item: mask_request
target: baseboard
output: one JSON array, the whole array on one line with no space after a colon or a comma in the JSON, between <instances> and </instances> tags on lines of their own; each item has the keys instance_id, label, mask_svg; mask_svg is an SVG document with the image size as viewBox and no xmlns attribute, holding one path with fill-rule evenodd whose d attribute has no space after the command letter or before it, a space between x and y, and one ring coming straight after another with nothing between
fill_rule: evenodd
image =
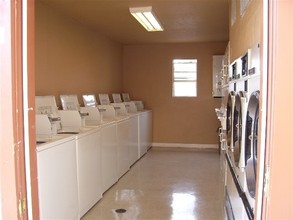
<instances>
[{"instance_id":1,"label":"baseboard","mask_svg":"<svg viewBox=\"0 0 293 220\"><path fill-rule=\"evenodd\" d=\"M216 144L193 144L177 143L152 143L152 147L165 147L174 148L172 147L177 148L189 148L206 149L218 149L219 146Z\"/></svg>"}]
</instances>

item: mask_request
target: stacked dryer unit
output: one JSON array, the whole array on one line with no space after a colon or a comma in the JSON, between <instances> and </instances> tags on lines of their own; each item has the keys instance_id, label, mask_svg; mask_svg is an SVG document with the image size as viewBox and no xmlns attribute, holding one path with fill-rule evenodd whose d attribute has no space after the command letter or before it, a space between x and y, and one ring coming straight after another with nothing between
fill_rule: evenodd
<instances>
[{"instance_id":1,"label":"stacked dryer unit","mask_svg":"<svg viewBox=\"0 0 293 220\"><path fill-rule=\"evenodd\" d=\"M257 174L258 130L260 75L259 45L257 44L244 55L231 64L229 70L229 92L225 95L226 111L226 126L227 144L226 157L228 164L229 170L227 174L227 180L226 184L229 203L233 213L232 215L234 219L254 219L255 200L256 178Z\"/></svg>"}]
</instances>

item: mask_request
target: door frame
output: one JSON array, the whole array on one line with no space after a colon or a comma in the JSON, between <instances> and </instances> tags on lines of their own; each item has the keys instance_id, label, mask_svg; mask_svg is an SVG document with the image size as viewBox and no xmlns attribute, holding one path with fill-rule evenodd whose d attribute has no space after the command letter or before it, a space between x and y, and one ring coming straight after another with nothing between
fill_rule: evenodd
<instances>
[{"instance_id":1,"label":"door frame","mask_svg":"<svg viewBox=\"0 0 293 220\"><path fill-rule=\"evenodd\" d=\"M36 148L34 127L34 111L29 111L34 104L34 45L34 0L5 0L0 2L0 12L1 16L0 21L0 73L0 101L0 132L1 141L0 152L0 169L1 173L0 190L1 197L0 208L0 217L3 219L39 219L37 186L36 175L36 157L35 148ZM23 4L28 5L27 12L28 30L28 41L24 41L23 34ZM28 88L28 107L24 103L24 78L27 78L28 85L33 86ZM30 44L27 61L23 62L23 46L26 46ZM26 122L24 118L28 117L28 127L29 139L25 134L24 130ZM31 159L28 161L29 167L26 166L25 160L28 151ZM28 215L28 207L31 207L32 216ZM31 175L28 179L26 170L31 171ZM33 190L27 195L27 187ZM23 71L26 66L28 71Z\"/></svg>"},{"instance_id":2,"label":"door frame","mask_svg":"<svg viewBox=\"0 0 293 220\"><path fill-rule=\"evenodd\" d=\"M292 219L293 215L292 207L293 199L292 193L293 175L293 163L292 159L293 151L293 130L292 126L293 118L292 112L293 106L292 98L293 90L293 79L292 74L293 64L292 60L293 46L292 40L293 36L293 17L292 13L293 7L293 1L267 0L268 4L268 92L267 115L266 152L266 157L265 164L266 170L264 191L262 213L262 219Z\"/></svg>"}]
</instances>

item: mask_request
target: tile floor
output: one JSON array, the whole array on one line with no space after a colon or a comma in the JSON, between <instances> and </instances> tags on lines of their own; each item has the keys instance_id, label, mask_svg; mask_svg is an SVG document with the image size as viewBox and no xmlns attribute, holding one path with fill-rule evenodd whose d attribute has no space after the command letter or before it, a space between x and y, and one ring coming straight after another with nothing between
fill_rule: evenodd
<instances>
[{"instance_id":1,"label":"tile floor","mask_svg":"<svg viewBox=\"0 0 293 220\"><path fill-rule=\"evenodd\" d=\"M223 189L221 184L220 157L216 151L212 150L202 150L159 148L152 148L148 153L135 164L131 168L118 182L104 194L102 198L81 220L142 220L146 219L153 220L223 220ZM116 213L115 209L126 209L126 213Z\"/></svg>"}]
</instances>

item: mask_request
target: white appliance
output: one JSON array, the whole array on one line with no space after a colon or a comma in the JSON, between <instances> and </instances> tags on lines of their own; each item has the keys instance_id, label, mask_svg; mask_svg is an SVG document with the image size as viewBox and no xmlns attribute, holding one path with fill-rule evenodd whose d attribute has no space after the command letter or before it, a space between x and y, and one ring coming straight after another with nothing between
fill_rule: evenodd
<instances>
[{"instance_id":1,"label":"white appliance","mask_svg":"<svg viewBox=\"0 0 293 220\"><path fill-rule=\"evenodd\" d=\"M60 95L63 111L58 114L61 114L61 120L63 125L66 126L67 126L68 123L70 127L71 126L70 119L72 117L77 117L76 119L72 120L74 122L81 123L80 127L81 126L85 126L85 117L88 116L88 113L82 111L79 104L78 100L77 95ZM78 114L76 113L79 113L81 121L77 120L78 118ZM69 117L69 120L68 120L64 117ZM70 116L69 114L70 112Z\"/></svg>"},{"instance_id":2,"label":"white appliance","mask_svg":"<svg viewBox=\"0 0 293 220\"><path fill-rule=\"evenodd\" d=\"M75 136L76 140L77 167L78 184L79 200L79 215L82 216L97 202L102 198L101 161L101 136L99 126L94 128L87 128L87 131L81 132Z\"/></svg>"},{"instance_id":3,"label":"white appliance","mask_svg":"<svg viewBox=\"0 0 293 220\"><path fill-rule=\"evenodd\" d=\"M61 129L61 121L59 113L58 115L58 110L54 96L36 96L35 99L36 110L36 114L41 115L45 115L49 118L51 126L51 133L53 134L57 134L57 131ZM43 123L40 123L36 125L39 125L40 127L36 130L42 133L45 131L41 131ZM40 120L42 119L40 118L39 118Z\"/></svg>"},{"instance_id":4,"label":"white appliance","mask_svg":"<svg viewBox=\"0 0 293 220\"><path fill-rule=\"evenodd\" d=\"M85 107L97 107L98 103L97 103L95 95L90 94L88 95L82 95L83 101Z\"/></svg>"},{"instance_id":5,"label":"white appliance","mask_svg":"<svg viewBox=\"0 0 293 220\"><path fill-rule=\"evenodd\" d=\"M227 194L230 199L233 212L235 219L253 219L254 217L255 198L257 154L258 150L257 145L258 116L260 80L259 45L257 44L250 49L241 57L233 62L230 66L230 80L228 88L230 92L235 94L234 110L230 112L230 108L233 104L232 98L227 98L227 139L230 150L227 154L227 161L230 165L227 175ZM231 120L228 115L232 115ZM232 131L230 126L232 123Z\"/></svg>"},{"instance_id":6,"label":"white appliance","mask_svg":"<svg viewBox=\"0 0 293 220\"><path fill-rule=\"evenodd\" d=\"M62 129L58 130L57 134L71 134L75 141L75 145L74 149L76 152L75 161L76 159L76 167L78 192L78 213L79 217L83 216L102 196L101 172L100 133L100 129L98 126L94 127L82 127L83 123L81 123L81 115L78 109L79 107L77 97L73 95L67 96L63 95L61 99L63 103L63 108L71 110L67 110L57 111L61 119L61 125ZM36 115L37 127L37 134L42 133L44 134L42 136L38 135L37 137L44 137L44 135L50 135L49 123L45 121L46 117L48 121L47 115ZM48 103L42 102L46 106L51 104L55 105L55 102L52 102L50 98ZM39 128L41 128L41 133Z\"/></svg>"},{"instance_id":7,"label":"white appliance","mask_svg":"<svg viewBox=\"0 0 293 220\"><path fill-rule=\"evenodd\" d=\"M116 122L112 122L114 123L108 123L103 125L101 129L101 162L102 184L102 193L106 192L108 189L118 181L117 160L117 145Z\"/></svg>"},{"instance_id":8,"label":"white appliance","mask_svg":"<svg viewBox=\"0 0 293 220\"><path fill-rule=\"evenodd\" d=\"M129 118L126 114L127 113L125 107L123 103L110 104L110 100L108 94L99 94L100 101L103 105L98 105L98 108L102 113L103 122L107 122L107 126L103 123L103 127L101 132L102 148L102 177L103 193L107 190L123 175L128 171L130 167L129 152L129 129L130 125ZM83 100L89 100L89 96L94 96L92 95L88 95ZM91 98L92 101L96 101L95 98ZM113 138L113 134L115 134L115 138Z\"/></svg>"},{"instance_id":9,"label":"white appliance","mask_svg":"<svg viewBox=\"0 0 293 220\"><path fill-rule=\"evenodd\" d=\"M134 102L130 101L130 100L122 102L122 100L120 94L116 93L115 92L112 96L114 102L113 106L119 108L118 115L125 115L129 116L129 144L128 142L129 148L128 156L129 162L129 166L133 165L139 158L138 156L139 150L139 114L141 113L138 113L137 108ZM123 103L123 105L120 104ZM123 106L124 104L125 108Z\"/></svg>"},{"instance_id":10,"label":"white appliance","mask_svg":"<svg viewBox=\"0 0 293 220\"><path fill-rule=\"evenodd\" d=\"M130 159L130 165L131 165L142 156L144 155L151 146L151 141L152 137L151 132L151 123L152 115L150 110L144 110L138 111L137 107L136 102L130 100L129 95L124 93L124 101L123 103L127 111L126 114L124 109L121 113L130 116L130 149L129 153ZM114 106L122 102L120 94L112 94L114 102Z\"/></svg>"},{"instance_id":11,"label":"white appliance","mask_svg":"<svg viewBox=\"0 0 293 220\"><path fill-rule=\"evenodd\" d=\"M138 109L135 101L130 101L129 97L124 100L123 101L124 104L127 110L127 113L137 113L138 111ZM116 93L112 94L112 96L114 103L122 103L122 100L120 94ZM140 102L142 101L137 101ZM128 101L125 101L126 100Z\"/></svg>"},{"instance_id":12,"label":"white appliance","mask_svg":"<svg viewBox=\"0 0 293 220\"><path fill-rule=\"evenodd\" d=\"M40 219L70 219L74 220L79 219L78 183L77 178L76 147L75 136L54 136L53 140L51 137L39 139L39 142L46 142L41 144L37 144L37 154L38 176L39 201L40 215Z\"/></svg>"},{"instance_id":13,"label":"white appliance","mask_svg":"<svg viewBox=\"0 0 293 220\"><path fill-rule=\"evenodd\" d=\"M100 94L98 95L99 99L101 105L109 105L111 103L109 98L108 94Z\"/></svg>"},{"instance_id":14,"label":"white appliance","mask_svg":"<svg viewBox=\"0 0 293 220\"><path fill-rule=\"evenodd\" d=\"M100 131L100 154L101 152L100 160L101 158L99 172L101 172L101 194L108 190L112 185L116 183L119 177L118 170L117 162L118 158L117 131L117 122L115 119L115 111L113 107L108 105L103 107L99 106L101 108L91 107L80 107L79 110L88 115L84 116L86 126L99 127ZM79 105L78 100L76 95L72 95L70 96L65 96L64 103L65 105L67 100L68 102L73 103L71 106L76 109ZM90 104L97 106L95 102L94 104L93 99ZM89 98L88 94L86 98ZM101 110L102 114L99 114ZM100 115L105 115L105 117L103 116Z\"/></svg>"},{"instance_id":15,"label":"white appliance","mask_svg":"<svg viewBox=\"0 0 293 220\"><path fill-rule=\"evenodd\" d=\"M143 101L139 100L130 100L129 94L127 93L122 93L122 98L124 102L134 102L135 105L137 109L137 111L143 111L144 109L144 105Z\"/></svg>"},{"instance_id":16,"label":"white appliance","mask_svg":"<svg viewBox=\"0 0 293 220\"><path fill-rule=\"evenodd\" d=\"M130 101L130 97L128 93L122 93L122 98L124 102L129 102Z\"/></svg>"},{"instance_id":17,"label":"white appliance","mask_svg":"<svg viewBox=\"0 0 293 220\"><path fill-rule=\"evenodd\" d=\"M103 115L104 121L114 121L116 138L115 141L115 154L107 149L102 150L102 152L108 153L107 157L111 157L112 159L111 161L105 160L103 166L102 164L103 170L103 175L108 175L108 168L111 168L116 171L116 175L111 177L106 178L113 180L112 178L116 178L116 182L125 172L127 172L130 166L129 163L129 148L128 150L129 142L129 117L123 116L118 115L117 110L115 110L113 105L100 105L97 107L103 111ZM111 181L109 183L105 183L107 188L112 185L109 185ZM113 167L114 163L117 164L115 168ZM115 162L114 160L115 155Z\"/></svg>"},{"instance_id":18,"label":"white appliance","mask_svg":"<svg viewBox=\"0 0 293 220\"><path fill-rule=\"evenodd\" d=\"M134 164L139 158L139 119L139 115L132 115L130 116L129 125L129 162L130 166Z\"/></svg>"},{"instance_id":19,"label":"white appliance","mask_svg":"<svg viewBox=\"0 0 293 220\"><path fill-rule=\"evenodd\" d=\"M140 112L139 117L139 146L138 157L141 158L147 151L151 146L152 144L152 111L150 110L146 110L142 112Z\"/></svg>"},{"instance_id":20,"label":"white appliance","mask_svg":"<svg viewBox=\"0 0 293 220\"><path fill-rule=\"evenodd\" d=\"M118 181L118 167L117 162L118 158L117 151L117 123L115 119L116 113L114 107L110 105L98 105L95 95L90 94L88 95L83 95L83 99L85 107L92 106L86 110L89 114L89 119L85 121L90 123L92 125L101 125L101 162L102 184L102 194L106 191L114 184ZM108 96L109 95L105 94L106 103L108 103ZM92 110L94 113L93 115Z\"/></svg>"},{"instance_id":21,"label":"white appliance","mask_svg":"<svg viewBox=\"0 0 293 220\"><path fill-rule=\"evenodd\" d=\"M124 119L117 121L117 166L118 176L119 178L125 174L129 169L131 164L130 163L130 137L129 139L130 133L130 122L129 118L124 118Z\"/></svg>"},{"instance_id":22,"label":"white appliance","mask_svg":"<svg viewBox=\"0 0 293 220\"><path fill-rule=\"evenodd\" d=\"M227 147L226 151L227 169L227 173L226 186L228 202L232 211L230 215L234 216L234 219L248 219L242 199L239 195L242 195L243 189L241 185L243 185L245 177L243 166L243 149L241 155L241 148L242 130L243 130L241 126L242 121L241 110L242 112L241 105L242 101L240 97L241 93L237 93L234 91L230 91L228 95L227 102L227 121L226 125L227 135Z\"/></svg>"},{"instance_id":23,"label":"white appliance","mask_svg":"<svg viewBox=\"0 0 293 220\"><path fill-rule=\"evenodd\" d=\"M122 103L122 101L121 97L119 93L114 93L112 94L113 102L116 103Z\"/></svg>"},{"instance_id":24,"label":"white appliance","mask_svg":"<svg viewBox=\"0 0 293 220\"><path fill-rule=\"evenodd\" d=\"M102 190L102 194L106 191L113 185L118 181L117 160L118 160L117 151L117 122L111 118L115 117L115 111L113 106L109 105L101 105L97 107L99 108L103 115L100 120L96 118L92 115L90 111L88 111L89 115L94 120L91 120L90 126L100 126L101 144L101 158ZM90 107L98 114L96 111L98 109ZM114 115L111 117L108 115ZM87 119L86 122L87 124Z\"/></svg>"},{"instance_id":25,"label":"white appliance","mask_svg":"<svg viewBox=\"0 0 293 220\"><path fill-rule=\"evenodd\" d=\"M238 142L239 140L239 117L241 105L241 101L239 99L239 95L234 91L230 91L226 96L225 101L226 99L226 115L227 113L226 122L227 147L226 151L227 167L226 186L228 201L230 202L233 215L235 219L247 219L245 209L242 200L240 196L242 191L240 184L241 180L243 183L244 175L243 169L239 169L240 154Z\"/></svg>"},{"instance_id":26,"label":"white appliance","mask_svg":"<svg viewBox=\"0 0 293 220\"><path fill-rule=\"evenodd\" d=\"M115 118L117 125L117 166L118 176L119 178L125 174L129 169L131 165L130 160L130 137L130 121L131 121L133 117L130 117L128 114L125 106L124 103L111 103L111 104L114 108L116 112L116 116Z\"/></svg>"},{"instance_id":27,"label":"white appliance","mask_svg":"<svg viewBox=\"0 0 293 220\"><path fill-rule=\"evenodd\" d=\"M151 146L152 142L152 112L153 111L144 109L144 105L142 101L131 101L128 93L122 93L122 97L124 102L127 103L131 103L131 105L135 104L136 108L136 109L139 114L138 124L139 128L139 132L138 137L139 137L138 158L141 158L147 151ZM131 110L134 108L132 107L127 111L130 112L137 112L135 111Z\"/></svg>"}]
</instances>

